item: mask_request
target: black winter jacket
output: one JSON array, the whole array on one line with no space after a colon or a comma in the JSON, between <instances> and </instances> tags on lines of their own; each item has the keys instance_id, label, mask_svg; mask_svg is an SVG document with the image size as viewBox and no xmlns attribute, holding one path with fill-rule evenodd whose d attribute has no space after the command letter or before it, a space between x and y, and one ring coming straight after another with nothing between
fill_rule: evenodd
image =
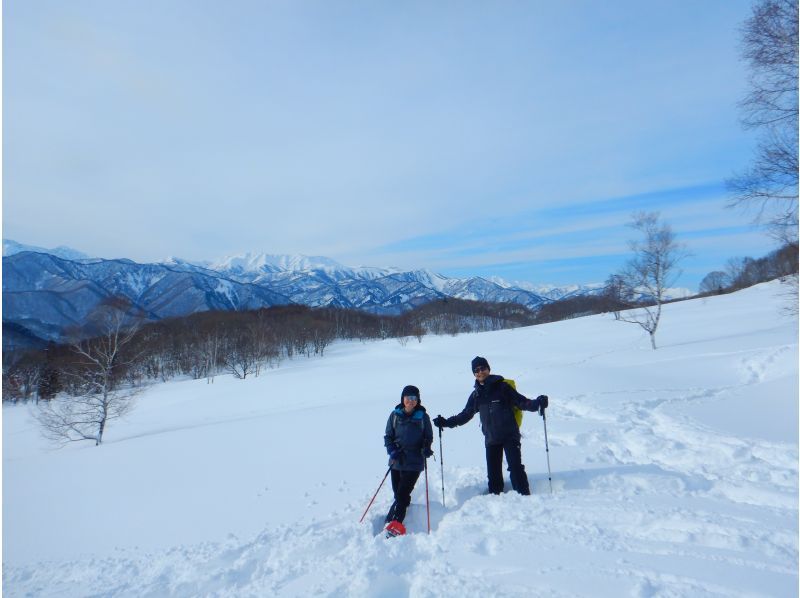
<instances>
[{"instance_id":1,"label":"black winter jacket","mask_svg":"<svg viewBox=\"0 0 800 598\"><path fill-rule=\"evenodd\" d=\"M432 423L424 407L417 405L411 414L407 414L400 403L391 413L387 422L384 439L384 443L389 455L396 449L401 450L401 456L391 467L396 470L409 471L423 471L425 459L423 449L430 450L433 439Z\"/></svg>"},{"instance_id":2,"label":"black winter jacket","mask_svg":"<svg viewBox=\"0 0 800 598\"><path fill-rule=\"evenodd\" d=\"M460 426L470 421L476 413L479 413L482 431L485 437L486 446L500 444L510 441L520 441L521 437L520 432L515 420L512 405L526 411L538 411L540 404L540 399L532 400L519 393L508 384L503 382L504 377L496 375L489 375L483 385L475 381L475 388L468 398L465 408L458 414L445 420L445 427L451 427Z\"/></svg>"}]
</instances>

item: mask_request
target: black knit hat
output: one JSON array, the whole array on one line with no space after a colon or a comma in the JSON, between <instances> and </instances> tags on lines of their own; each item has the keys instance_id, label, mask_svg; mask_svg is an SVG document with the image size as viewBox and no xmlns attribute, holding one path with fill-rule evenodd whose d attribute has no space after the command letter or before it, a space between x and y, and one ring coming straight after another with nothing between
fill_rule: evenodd
<instances>
[{"instance_id":1,"label":"black knit hat","mask_svg":"<svg viewBox=\"0 0 800 598\"><path fill-rule=\"evenodd\" d=\"M401 393L401 402L403 397L410 396L418 397L416 398L421 401L419 389L415 386L411 385L406 385L403 389Z\"/></svg>"},{"instance_id":2,"label":"black knit hat","mask_svg":"<svg viewBox=\"0 0 800 598\"><path fill-rule=\"evenodd\" d=\"M477 356L471 361L471 370L473 373L477 366L483 366L490 370L489 364L485 357Z\"/></svg>"}]
</instances>

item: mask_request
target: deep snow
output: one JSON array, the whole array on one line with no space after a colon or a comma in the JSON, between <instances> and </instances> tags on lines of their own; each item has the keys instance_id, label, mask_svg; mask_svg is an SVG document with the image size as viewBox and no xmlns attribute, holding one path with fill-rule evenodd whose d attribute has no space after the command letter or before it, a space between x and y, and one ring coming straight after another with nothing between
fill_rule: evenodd
<instances>
[{"instance_id":1,"label":"deep snow","mask_svg":"<svg viewBox=\"0 0 800 598\"><path fill-rule=\"evenodd\" d=\"M604 315L509 331L417 340L335 344L323 358L297 359L244 382L224 375L213 381L181 381L154 386L141 396L134 413L110 427L101 448L88 443L54 450L38 435L27 406L3 408L3 592L9 596L263 596L267 595L406 596L796 596L798 588L798 319L783 314L780 284L770 282L735 294L666 305L656 352L639 328ZM425 483L421 476L406 523L411 535L387 541L377 534L391 497L387 482L363 525L357 522L387 468L382 439L384 424L404 384L416 384L431 416L460 412L472 387L469 360L478 353L489 358L493 372L515 379L520 391L531 397L544 393L552 397L547 419L555 493L549 492L541 417L527 412L523 424L523 454L535 495L486 496L483 443L476 418L464 427L444 431L445 507L442 503L440 461L428 461L432 533L425 534Z\"/></svg>"}]
</instances>

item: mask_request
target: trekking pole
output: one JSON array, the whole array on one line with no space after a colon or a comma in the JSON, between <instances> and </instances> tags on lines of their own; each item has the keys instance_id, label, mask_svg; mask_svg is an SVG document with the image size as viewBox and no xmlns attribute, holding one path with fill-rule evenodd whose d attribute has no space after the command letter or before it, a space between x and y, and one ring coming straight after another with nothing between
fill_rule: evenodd
<instances>
[{"instance_id":1,"label":"trekking pole","mask_svg":"<svg viewBox=\"0 0 800 598\"><path fill-rule=\"evenodd\" d=\"M389 474L391 470L391 464L385 474L379 486L368 505L366 509L359 522L360 524L363 520L381 488Z\"/></svg>"},{"instance_id":2,"label":"trekking pole","mask_svg":"<svg viewBox=\"0 0 800 598\"><path fill-rule=\"evenodd\" d=\"M439 428L440 453L441 478L442 490L442 503L443 509L445 506L445 493L444 486L443 463L442 440L442 428Z\"/></svg>"},{"instance_id":3,"label":"trekking pole","mask_svg":"<svg viewBox=\"0 0 800 598\"><path fill-rule=\"evenodd\" d=\"M424 462L425 475L426 495L427 524L428 535L430 533L430 506L429 502L428 481L427 459L425 459Z\"/></svg>"},{"instance_id":4,"label":"trekking pole","mask_svg":"<svg viewBox=\"0 0 800 598\"><path fill-rule=\"evenodd\" d=\"M548 470L548 478L550 486L550 490L551 494L553 493L551 472L549 454L549 447L547 434L546 417L544 408L540 407L539 412L543 419L545 440Z\"/></svg>"}]
</instances>

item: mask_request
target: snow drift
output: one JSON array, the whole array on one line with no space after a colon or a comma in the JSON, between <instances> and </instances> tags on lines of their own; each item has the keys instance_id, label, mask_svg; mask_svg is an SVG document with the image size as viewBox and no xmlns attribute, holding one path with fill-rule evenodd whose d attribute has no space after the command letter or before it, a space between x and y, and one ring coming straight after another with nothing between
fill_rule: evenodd
<instances>
[{"instance_id":1,"label":"snow drift","mask_svg":"<svg viewBox=\"0 0 800 598\"><path fill-rule=\"evenodd\" d=\"M39 436L27 406L3 408L3 592L9 596L478 596L795 596L798 582L798 369L797 320L782 314L779 283L767 283L734 294L666 306L655 352L640 329L604 315L515 330L397 342L336 344L320 359L296 359L255 379L175 382L151 387L128 418L112 425L102 446L76 445L53 451ZM428 461L432 533L426 531L424 476L420 478L406 522L410 535L386 541L378 531L392 497L385 486L363 525L357 522L387 467L382 438L384 424L405 383L418 385L429 414L453 415L463 407L471 388L470 358L485 354L494 372L514 379L523 395L549 394L548 424L554 492L548 487L541 417L527 412L523 423L523 456L535 494L486 496L483 440L476 421L443 434L444 504L439 460Z\"/></svg>"}]
</instances>

